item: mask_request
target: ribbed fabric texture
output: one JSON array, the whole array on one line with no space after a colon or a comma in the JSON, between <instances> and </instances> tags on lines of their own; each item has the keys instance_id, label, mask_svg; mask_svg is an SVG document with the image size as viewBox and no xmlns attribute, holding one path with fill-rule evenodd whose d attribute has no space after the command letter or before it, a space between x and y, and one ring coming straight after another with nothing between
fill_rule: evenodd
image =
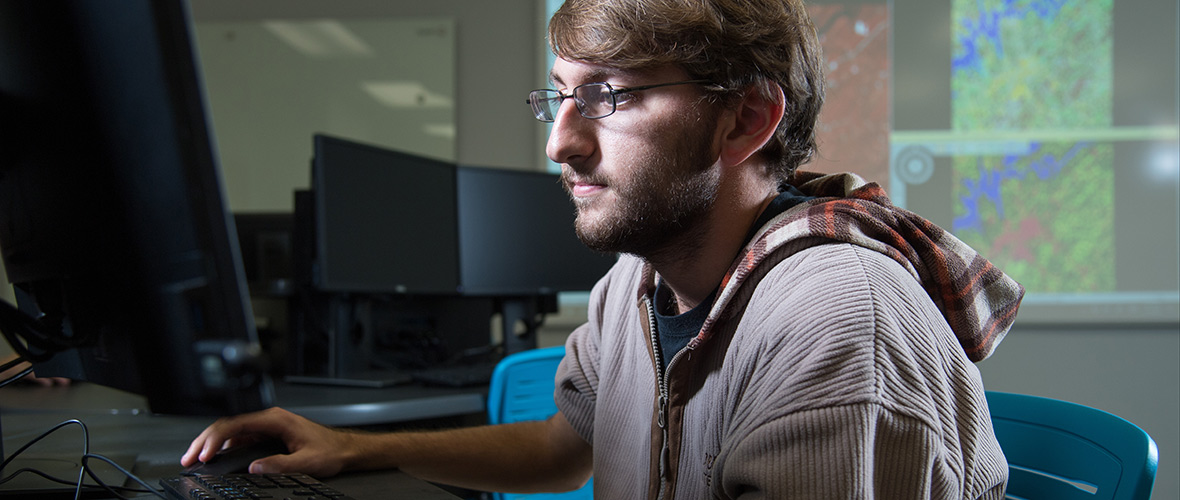
<instances>
[{"instance_id":1,"label":"ribbed fabric texture","mask_svg":"<svg viewBox=\"0 0 1180 500\"><path fill-rule=\"evenodd\" d=\"M668 368L674 386L673 403L681 406L681 418L673 422L671 439L678 442L676 479L671 499L727 498L1000 498L1007 473L1006 463L992 433L980 376L945 319L913 275L892 258L857 245L807 243L801 250L753 270L733 292L724 314L719 314L710 339L689 350ZM645 498L656 471L652 470L655 373L635 291L644 287L642 261L625 256L592 292L589 322L569 336L566 357L558 371L557 405L576 430L594 446L595 497L608 499Z\"/></svg>"},{"instance_id":2,"label":"ribbed fabric texture","mask_svg":"<svg viewBox=\"0 0 1180 500\"><path fill-rule=\"evenodd\" d=\"M668 435L670 471L661 478L658 468L662 432L655 424L658 361L652 357L646 304L656 281L652 269L634 257L624 257L593 290L588 323L571 334L557 378L557 405L576 430L594 446L595 495L599 498L643 498L667 485L667 499L734 498L1001 498L1007 475L1007 465L992 432L981 380L972 361L987 357L1010 328L1023 293L1021 287L956 238L913 213L893 207L880 187L852 175L823 176L799 173L799 191L815 197L775 217L760 230L727 272L710 315L699 333L666 369L670 386Z\"/></svg>"}]
</instances>

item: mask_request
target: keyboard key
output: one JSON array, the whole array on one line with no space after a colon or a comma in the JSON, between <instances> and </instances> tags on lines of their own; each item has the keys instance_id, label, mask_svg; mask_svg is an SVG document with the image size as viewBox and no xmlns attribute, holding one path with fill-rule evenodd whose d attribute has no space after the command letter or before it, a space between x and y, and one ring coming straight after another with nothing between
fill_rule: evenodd
<instances>
[{"instance_id":1,"label":"keyboard key","mask_svg":"<svg viewBox=\"0 0 1180 500\"><path fill-rule=\"evenodd\" d=\"M278 498L296 500L356 500L305 474L229 474L224 476L206 475L183 475L159 480L167 495L176 500L262 500Z\"/></svg>"}]
</instances>

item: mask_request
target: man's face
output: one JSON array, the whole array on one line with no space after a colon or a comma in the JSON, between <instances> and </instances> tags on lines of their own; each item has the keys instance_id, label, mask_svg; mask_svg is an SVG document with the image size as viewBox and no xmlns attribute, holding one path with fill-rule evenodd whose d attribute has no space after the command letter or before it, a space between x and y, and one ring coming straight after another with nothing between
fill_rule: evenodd
<instances>
[{"instance_id":1,"label":"man's face","mask_svg":"<svg viewBox=\"0 0 1180 500\"><path fill-rule=\"evenodd\" d=\"M558 112L546 149L549 159L562 164L562 180L577 208L576 232L585 245L599 251L629 253L649 258L706 230L704 226L718 190L716 114L700 103L701 91L697 85L678 85L619 95L616 113L594 120L581 117L572 99L566 99ZM683 71L672 67L644 73L624 72L609 67L557 59L552 72L554 87L566 94L584 83L606 82L617 88L687 80Z\"/></svg>"}]
</instances>

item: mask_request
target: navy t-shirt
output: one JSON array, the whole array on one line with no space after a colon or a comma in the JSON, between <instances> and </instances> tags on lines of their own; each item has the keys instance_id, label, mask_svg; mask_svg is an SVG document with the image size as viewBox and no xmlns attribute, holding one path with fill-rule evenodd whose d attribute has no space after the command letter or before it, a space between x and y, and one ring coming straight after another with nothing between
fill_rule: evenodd
<instances>
[{"instance_id":1,"label":"navy t-shirt","mask_svg":"<svg viewBox=\"0 0 1180 500\"><path fill-rule=\"evenodd\" d=\"M654 299L656 326L661 347L662 361L665 368L676 354L698 335L715 301L719 290L715 289L707 298L691 310L677 315L678 309L671 290L661 280L657 285ZM756 231L776 216L796 205L812 198L802 193L790 185L783 188L778 195L767 207L751 227L745 239L746 243L753 238Z\"/></svg>"}]
</instances>

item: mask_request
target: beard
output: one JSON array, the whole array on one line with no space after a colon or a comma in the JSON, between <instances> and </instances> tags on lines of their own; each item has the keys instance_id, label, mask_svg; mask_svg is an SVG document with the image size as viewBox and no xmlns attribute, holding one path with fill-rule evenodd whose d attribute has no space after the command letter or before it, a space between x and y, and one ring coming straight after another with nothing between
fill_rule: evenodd
<instances>
[{"instance_id":1,"label":"beard","mask_svg":"<svg viewBox=\"0 0 1180 500\"><path fill-rule=\"evenodd\" d=\"M719 184L719 171L713 167L712 148L712 128L704 125L710 121L701 121L685 133L664 135L670 138L652 149L657 153L634 157L631 164L619 170L629 175L620 178L606 179L592 175L577 177L585 182L608 185L615 196L613 201L597 197L582 199L571 196L577 208L575 227L578 238L589 248L603 253L629 253L650 260L671 253L690 252L699 245L701 235L706 231L706 220L716 200ZM574 174L568 166L563 171L563 182L568 192L572 186Z\"/></svg>"}]
</instances>

